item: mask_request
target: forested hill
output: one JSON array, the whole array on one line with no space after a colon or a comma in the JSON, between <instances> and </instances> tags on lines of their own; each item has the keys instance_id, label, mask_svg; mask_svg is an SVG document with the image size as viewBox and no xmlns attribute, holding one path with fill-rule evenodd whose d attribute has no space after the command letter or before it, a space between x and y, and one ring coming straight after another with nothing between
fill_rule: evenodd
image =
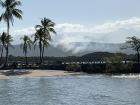
<instances>
[{"instance_id":1,"label":"forested hill","mask_svg":"<svg viewBox=\"0 0 140 105\"><path fill-rule=\"evenodd\" d=\"M133 60L135 56L133 55L129 55L120 53L116 53L102 52L95 52L93 53L88 54L81 56L74 56L60 57L44 57L44 61L51 62L84 62L99 61L103 61L104 59L105 58L110 57L114 57L115 55L120 56L125 60ZM19 61L24 61L24 57L18 57L10 56L9 59L11 61L16 61L14 60ZM39 61L39 57L28 57L28 60L32 62L36 62Z\"/></svg>"}]
</instances>

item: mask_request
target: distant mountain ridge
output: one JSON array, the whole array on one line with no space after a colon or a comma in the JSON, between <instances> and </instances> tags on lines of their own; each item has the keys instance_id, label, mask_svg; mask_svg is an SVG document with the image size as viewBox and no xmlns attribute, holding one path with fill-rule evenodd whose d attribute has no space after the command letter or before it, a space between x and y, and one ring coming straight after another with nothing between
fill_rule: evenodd
<instances>
[{"instance_id":1,"label":"distant mountain ridge","mask_svg":"<svg viewBox=\"0 0 140 105\"><path fill-rule=\"evenodd\" d=\"M66 46L66 45L61 44L57 47L64 50L65 51L71 52L72 54L77 55L83 55L88 53L97 52L110 52L114 53L118 52L117 53L119 52L128 54L132 54L135 52L130 49L125 49L123 50L120 48L126 45L122 43L123 44L119 43L104 43L88 42L74 42L72 43L68 43L70 44Z\"/></svg>"},{"instance_id":2,"label":"distant mountain ridge","mask_svg":"<svg viewBox=\"0 0 140 105\"><path fill-rule=\"evenodd\" d=\"M96 52L109 52L113 53L120 52L128 54L130 54L134 53L131 49L123 50L120 49L120 47L124 44L117 44L101 43L93 43L95 42L88 43L76 42L74 43L70 43L66 46L62 44L55 46L57 47L52 46L52 45L45 49L45 51L44 55L47 56L63 57L68 56L81 56L85 54ZM14 45L13 47L15 48L10 48L9 50L9 54L13 55L14 56L24 56L23 53L22 48L21 50L20 45ZM28 56L38 56L39 54L39 52L38 45L35 50L33 46L32 47L31 51L28 51Z\"/></svg>"}]
</instances>

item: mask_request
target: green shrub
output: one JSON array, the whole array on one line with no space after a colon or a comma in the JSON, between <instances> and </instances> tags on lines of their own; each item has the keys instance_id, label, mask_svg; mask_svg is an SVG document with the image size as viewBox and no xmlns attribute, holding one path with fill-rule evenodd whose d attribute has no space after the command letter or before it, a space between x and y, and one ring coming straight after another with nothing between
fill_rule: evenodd
<instances>
[{"instance_id":1,"label":"green shrub","mask_svg":"<svg viewBox=\"0 0 140 105\"><path fill-rule=\"evenodd\" d=\"M131 63L127 64L125 64L121 61L123 61L123 58L120 56L115 56L113 57L105 58L106 64L106 68L105 72L108 73L130 73L132 68L132 64Z\"/></svg>"},{"instance_id":2,"label":"green shrub","mask_svg":"<svg viewBox=\"0 0 140 105\"><path fill-rule=\"evenodd\" d=\"M69 71L73 71L77 72L81 71L81 65L77 64L70 64L66 66L66 70Z\"/></svg>"}]
</instances>

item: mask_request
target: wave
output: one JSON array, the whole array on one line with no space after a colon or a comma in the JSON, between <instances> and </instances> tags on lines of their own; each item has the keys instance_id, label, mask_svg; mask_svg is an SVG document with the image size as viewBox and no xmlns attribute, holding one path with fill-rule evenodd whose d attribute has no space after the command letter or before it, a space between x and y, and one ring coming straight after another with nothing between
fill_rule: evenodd
<instances>
[{"instance_id":1,"label":"wave","mask_svg":"<svg viewBox=\"0 0 140 105\"><path fill-rule=\"evenodd\" d=\"M136 79L140 79L140 74L124 74L120 75L114 75L111 77L119 78L123 78Z\"/></svg>"}]
</instances>

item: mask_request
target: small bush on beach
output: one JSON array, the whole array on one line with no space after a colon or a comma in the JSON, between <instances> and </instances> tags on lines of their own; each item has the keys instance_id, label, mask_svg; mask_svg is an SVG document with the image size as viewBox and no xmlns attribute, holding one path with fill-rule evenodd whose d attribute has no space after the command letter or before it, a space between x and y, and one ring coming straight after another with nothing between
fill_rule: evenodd
<instances>
[{"instance_id":1,"label":"small bush on beach","mask_svg":"<svg viewBox=\"0 0 140 105\"><path fill-rule=\"evenodd\" d=\"M69 71L73 71L77 72L81 71L81 66L78 64L70 64L66 66L66 70Z\"/></svg>"}]
</instances>

